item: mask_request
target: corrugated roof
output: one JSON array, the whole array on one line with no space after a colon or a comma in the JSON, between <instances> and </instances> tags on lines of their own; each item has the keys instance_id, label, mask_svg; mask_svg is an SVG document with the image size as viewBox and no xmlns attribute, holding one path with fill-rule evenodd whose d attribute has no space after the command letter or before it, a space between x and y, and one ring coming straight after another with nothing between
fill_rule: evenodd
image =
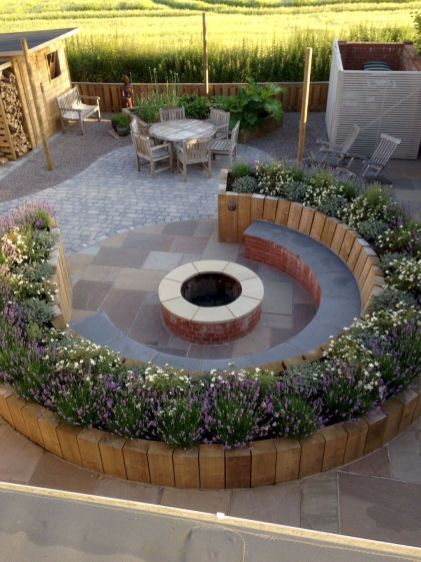
<instances>
[{"instance_id":1,"label":"corrugated roof","mask_svg":"<svg viewBox=\"0 0 421 562\"><path fill-rule=\"evenodd\" d=\"M62 29L42 30L0 34L0 57L7 57L16 56L22 54L21 42L22 38L27 40L29 49L31 51L41 48L58 39L63 39L72 35L78 32L79 28L66 28Z\"/></svg>"}]
</instances>

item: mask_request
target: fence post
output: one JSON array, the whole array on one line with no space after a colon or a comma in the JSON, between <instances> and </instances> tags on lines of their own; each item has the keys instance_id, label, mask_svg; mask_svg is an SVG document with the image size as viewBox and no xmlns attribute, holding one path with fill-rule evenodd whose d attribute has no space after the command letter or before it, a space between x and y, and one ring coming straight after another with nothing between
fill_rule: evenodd
<instances>
[{"instance_id":1,"label":"fence post","mask_svg":"<svg viewBox=\"0 0 421 562\"><path fill-rule=\"evenodd\" d=\"M206 17L206 13L203 12L202 16L203 28L203 61L204 81L205 95L208 96L209 94L209 82L208 59L208 55L207 36Z\"/></svg>"},{"instance_id":2,"label":"fence post","mask_svg":"<svg viewBox=\"0 0 421 562\"><path fill-rule=\"evenodd\" d=\"M308 109L310 85L312 58L312 48L308 47L306 50L305 65L303 87L302 103L300 121L299 136L297 160L298 164L302 163L304 156L306 129L308 118Z\"/></svg>"}]
</instances>

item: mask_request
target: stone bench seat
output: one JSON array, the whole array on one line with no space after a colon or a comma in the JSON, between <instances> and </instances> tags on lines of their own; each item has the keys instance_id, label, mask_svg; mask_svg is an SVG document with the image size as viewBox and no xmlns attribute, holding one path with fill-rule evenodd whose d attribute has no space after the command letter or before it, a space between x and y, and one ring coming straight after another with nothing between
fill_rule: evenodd
<instances>
[{"instance_id":1,"label":"stone bench seat","mask_svg":"<svg viewBox=\"0 0 421 562\"><path fill-rule=\"evenodd\" d=\"M353 273L337 255L322 244L299 232L286 227L263 221L255 221L244 233L245 254L246 258L264 263L285 272L293 277L311 293L318 307L316 314L310 323L300 332L287 341L273 347L269 350L253 356L257 364L276 364L289 358L304 358L307 353L319 350L315 357L322 355L322 349L328 342L330 337L339 335L345 327L350 325L356 317L360 317L361 301L359 288Z\"/></svg>"}]
</instances>

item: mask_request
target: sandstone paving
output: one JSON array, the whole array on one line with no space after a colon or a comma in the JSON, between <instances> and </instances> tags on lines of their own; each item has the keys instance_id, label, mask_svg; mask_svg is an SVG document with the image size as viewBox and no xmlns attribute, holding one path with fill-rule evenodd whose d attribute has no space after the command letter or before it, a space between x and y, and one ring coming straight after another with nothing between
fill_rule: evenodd
<instances>
[{"instance_id":1,"label":"sandstone paving","mask_svg":"<svg viewBox=\"0 0 421 562\"><path fill-rule=\"evenodd\" d=\"M45 452L12 429L0 417L0 481L19 483L141 502L178 507L191 510L211 513L222 512L232 516L306 528L421 547L421 485L386 477L371 476L367 467L371 466L375 472L379 464L379 452L366 456L366 473L358 472L362 461L357 461L345 467L301 480L261 488L234 490L194 490L166 488L122 480L102 475L74 465ZM381 459L389 458L388 445L380 450ZM406 457L407 469L411 470L412 457ZM417 430L418 425L414 424L408 431ZM375 455L378 460L371 460Z\"/></svg>"}]
</instances>

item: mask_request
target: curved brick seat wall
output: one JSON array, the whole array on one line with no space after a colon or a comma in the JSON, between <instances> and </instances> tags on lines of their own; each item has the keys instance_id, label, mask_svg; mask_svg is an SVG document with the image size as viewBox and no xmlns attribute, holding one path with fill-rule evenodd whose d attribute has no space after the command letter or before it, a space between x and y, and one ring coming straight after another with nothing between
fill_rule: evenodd
<instances>
[{"instance_id":1,"label":"curved brick seat wall","mask_svg":"<svg viewBox=\"0 0 421 562\"><path fill-rule=\"evenodd\" d=\"M310 323L300 332L287 341L271 348L269 358L275 367L278 362L294 357L299 360L307 354L321 355L323 346L328 343L330 338L339 335L345 327L351 324L354 318L359 316L361 307L360 294L354 276L347 266L329 249L318 242L299 232L294 231L286 227L256 220L244 233L245 257L261 262L285 272L294 278L309 291L318 306L316 314Z\"/></svg>"}]
</instances>

